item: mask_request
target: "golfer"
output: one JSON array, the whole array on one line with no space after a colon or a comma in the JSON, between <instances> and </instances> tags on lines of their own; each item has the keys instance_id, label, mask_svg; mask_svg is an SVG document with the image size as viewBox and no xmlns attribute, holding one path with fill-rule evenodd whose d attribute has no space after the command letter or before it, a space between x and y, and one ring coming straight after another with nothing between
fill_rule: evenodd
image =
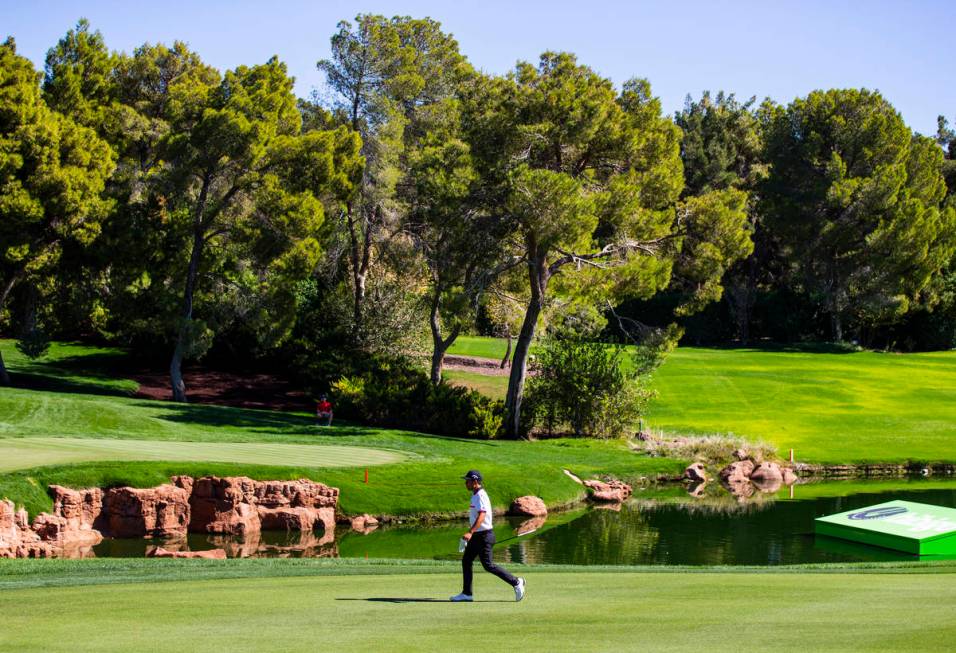
<instances>
[{"instance_id":1,"label":"golfer","mask_svg":"<svg viewBox=\"0 0 956 653\"><path fill-rule=\"evenodd\" d=\"M325 426L331 426L333 415L331 402L328 401L327 395L322 394L317 404L316 415L317 425L322 425L322 419L326 420Z\"/></svg>"},{"instance_id":2,"label":"golfer","mask_svg":"<svg viewBox=\"0 0 956 653\"><path fill-rule=\"evenodd\" d=\"M469 470L464 477L466 487L472 494L469 511L470 529L461 537L467 542L462 559L463 579L463 591L449 599L454 602L473 602L472 579L472 566L474 559L478 557L484 569L502 579L514 588L516 601L521 601L525 593L525 580L514 576L495 564L492 559L492 549L495 542L495 536L492 527L492 507L488 495L482 486L482 475L476 470Z\"/></svg>"}]
</instances>

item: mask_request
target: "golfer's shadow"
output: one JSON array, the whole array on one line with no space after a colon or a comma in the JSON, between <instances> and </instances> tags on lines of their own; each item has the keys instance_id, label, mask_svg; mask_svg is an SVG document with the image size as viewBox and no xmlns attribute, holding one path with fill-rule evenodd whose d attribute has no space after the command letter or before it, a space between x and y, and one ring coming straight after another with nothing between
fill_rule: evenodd
<instances>
[{"instance_id":1,"label":"golfer's shadow","mask_svg":"<svg viewBox=\"0 0 956 653\"><path fill-rule=\"evenodd\" d=\"M376 602L399 603L449 603L453 602L448 599L444 599L417 597L368 597L366 598L336 598L337 601L359 601ZM505 600L487 600L477 601L472 602L510 602Z\"/></svg>"}]
</instances>

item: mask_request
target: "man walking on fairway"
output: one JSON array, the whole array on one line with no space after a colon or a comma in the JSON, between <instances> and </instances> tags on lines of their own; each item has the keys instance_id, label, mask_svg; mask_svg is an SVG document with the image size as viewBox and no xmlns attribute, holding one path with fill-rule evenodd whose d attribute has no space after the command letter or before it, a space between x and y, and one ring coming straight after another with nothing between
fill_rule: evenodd
<instances>
[{"instance_id":1,"label":"man walking on fairway","mask_svg":"<svg viewBox=\"0 0 956 653\"><path fill-rule=\"evenodd\" d=\"M517 578L495 564L492 559L492 549L495 542L495 536L492 527L492 507L488 495L482 486L482 475L476 470L469 470L464 477L466 487L472 494L469 512L470 529L461 537L466 543L462 561L463 575L463 591L449 599L454 602L468 602L473 601L472 581L473 577L472 566L474 559L478 557L484 569L502 579L514 588L516 601L521 601L525 593L525 582L523 578Z\"/></svg>"}]
</instances>

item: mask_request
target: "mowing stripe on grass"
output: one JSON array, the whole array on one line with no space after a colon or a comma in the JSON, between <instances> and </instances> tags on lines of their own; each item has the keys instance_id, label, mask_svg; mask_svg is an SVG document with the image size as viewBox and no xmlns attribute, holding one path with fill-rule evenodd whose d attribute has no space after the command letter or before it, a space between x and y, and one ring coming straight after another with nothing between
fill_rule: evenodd
<instances>
[{"instance_id":1,"label":"mowing stripe on grass","mask_svg":"<svg viewBox=\"0 0 956 653\"><path fill-rule=\"evenodd\" d=\"M0 438L0 472L50 465L81 462L129 460L146 461L197 461L307 467L353 467L389 464L403 461L407 458L400 452L353 446L220 442L195 442L150 440L60 438Z\"/></svg>"}]
</instances>

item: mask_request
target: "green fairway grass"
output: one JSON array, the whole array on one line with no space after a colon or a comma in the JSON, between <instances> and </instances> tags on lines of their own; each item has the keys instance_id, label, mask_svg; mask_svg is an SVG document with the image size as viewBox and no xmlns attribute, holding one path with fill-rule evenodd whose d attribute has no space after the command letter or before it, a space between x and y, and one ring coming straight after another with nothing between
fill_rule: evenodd
<instances>
[{"instance_id":1,"label":"green fairway grass","mask_svg":"<svg viewBox=\"0 0 956 653\"><path fill-rule=\"evenodd\" d=\"M10 565L0 565L0 614L4 615L0 649L20 651L223 650L445 651L466 647L470 637L479 637L483 649L524 651L697 650L705 640L707 650L738 652L744 639L748 650L870 651L875 650L950 651L956 628L952 615L956 600L953 566L930 567L935 573L908 573L913 567L884 567L857 574L835 566L823 574L808 570L672 573L633 569L569 571L536 567L511 569L528 579L526 600L515 604L511 589L489 574L477 573L474 604L450 604L446 598L461 589L456 567L321 563L305 566L281 559L269 565L246 565L249 561L230 561L214 566L208 561L132 561L151 565L109 565L99 575L106 584L72 585L32 564L21 589L2 572ZM92 573L101 561L78 561L64 567L66 577L85 566ZM111 582L107 568L142 582ZM233 578L214 579L216 570Z\"/></svg>"},{"instance_id":2,"label":"green fairway grass","mask_svg":"<svg viewBox=\"0 0 956 653\"><path fill-rule=\"evenodd\" d=\"M647 421L652 428L674 433L699 434L728 433L771 442L783 456L793 447L798 461L833 464L875 462L956 462L956 351L912 354L865 352L841 353L801 350L713 349L682 347L672 352L654 377L653 386L659 395L650 406ZM471 372L450 371L448 378L496 397L504 397L508 377L490 377ZM472 352L504 353L504 340L471 338L451 348L452 354L477 355Z\"/></svg>"},{"instance_id":3,"label":"green fairway grass","mask_svg":"<svg viewBox=\"0 0 956 653\"><path fill-rule=\"evenodd\" d=\"M956 461L956 351L918 354L890 354L863 352L841 354L793 351L727 350L681 348L672 353L653 381L660 397L651 404L648 419L652 426L669 431L689 433L732 433L771 442L784 454L793 447L799 461L838 463L924 461Z\"/></svg>"},{"instance_id":4,"label":"green fairway grass","mask_svg":"<svg viewBox=\"0 0 956 653\"><path fill-rule=\"evenodd\" d=\"M310 478L341 489L340 508L348 514L372 513L415 517L463 513L468 498L460 477L467 469L478 468L485 474L495 507L504 510L515 497L533 493L550 505L561 505L580 499L583 490L561 471L566 467L585 478L606 474L638 482L643 477L680 474L684 462L636 455L622 442L563 440L540 442L488 441L432 436L337 422L330 428L316 427L312 415L144 400L112 393L112 380L99 372L89 380L95 392L4 388L0 393L0 465L9 472L0 473L0 495L25 506L32 514L52 507L45 487L53 483L74 487L154 486L177 474L247 475L259 479ZM64 365L54 349L47 367L10 355L12 373L22 375L22 364L41 376ZM83 388L82 350L70 345L70 368L75 384ZM6 359L11 342L0 341ZM365 483L363 469L370 465L369 483ZM103 353L90 350L96 361Z\"/></svg>"},{"instance_id":5,"label":"green fairway grass","mask_svg":"<svg viewBox=\"0 0 956 653\"><path fill-rule=\"evenodd\" d=\"M450 355L466 356L493 359L500 361L504 356L507 350L507 340L500 338L494 338L479 336L458 336L447 352Z\"/></svg>"},{"instance_id":6,"label":"green fairway grass","mask_svg":"<svg viewBox=\"0 0 956 653\"><path fill-rule=\"evenodd\" d=\"M506 395L508 380L508 376L495 376L462 370L446 370L443 371L443 377L453 384L460 385L476 390L490 397L497 399L504 400Z\"/></svg>"},{"instance_id":7,"label":"green fairway grass","mask_svg":"<svg viewBox=\"0 0 956 653\"><path fill-rule=\"evenodd\" d=\"M351 446L216 442L197 442L60 438L2 438L0 442L0 472L49 465L78 462L120 460L208 461L265 465L320 467L356 467L400 462L405 458L401 453Z\"/></svg>"}]
</instances>

